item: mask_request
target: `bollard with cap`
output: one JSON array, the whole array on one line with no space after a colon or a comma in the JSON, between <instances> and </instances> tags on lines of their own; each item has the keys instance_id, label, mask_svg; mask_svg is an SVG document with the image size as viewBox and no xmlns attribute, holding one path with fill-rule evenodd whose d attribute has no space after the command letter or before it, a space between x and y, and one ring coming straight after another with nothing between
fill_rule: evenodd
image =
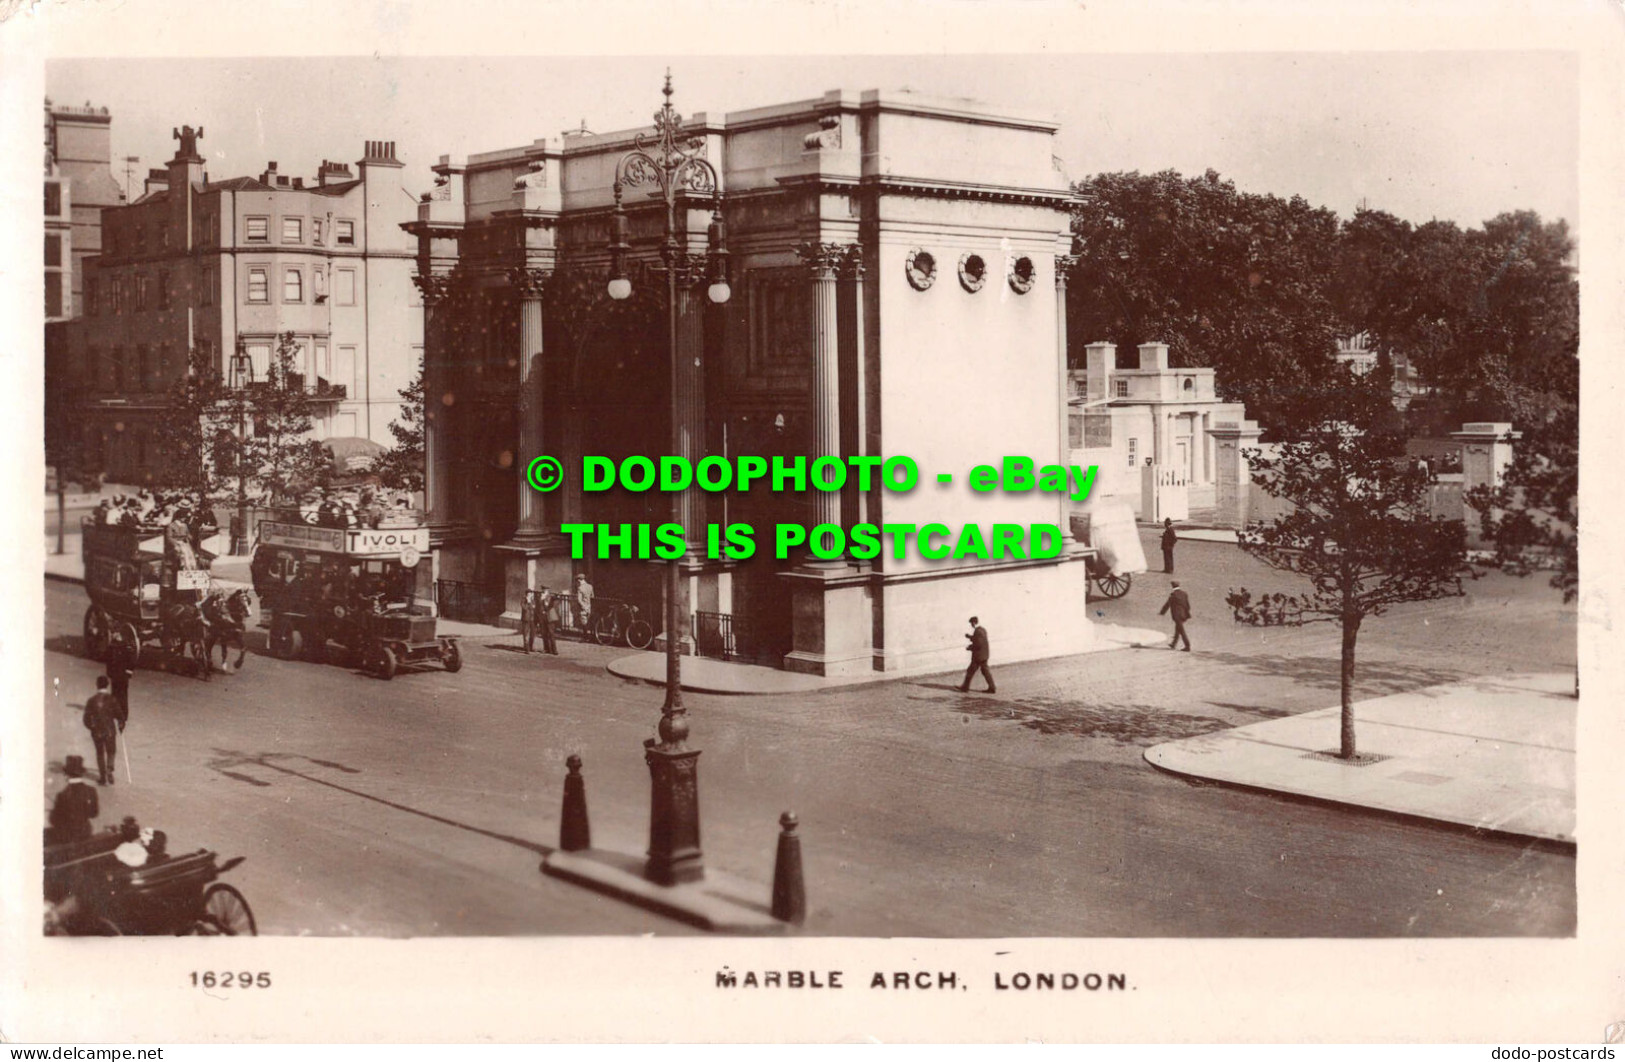
<instances>
[{"instance_id":1,"label":"bollard with cap","mask_svg":"<svg viewBox=\"0 0 1625 1062\"><path fill-rule=\"evenodd\" d=\"M566 761L568 773L565 779L560 838L560 848L565 851L578 851L590 848L590 832L585 793L584 779L580 773L582 761L579 755L571 754Z\"/></svg>"},{"instance_id":2,"label":"bollard with cap","mask_svg":"<svg viewBox=\"0 0 1625 1062\"><path fill-rule=\"evenodd\" d=\"M805 889L803 876L800 837L795 833L799 821L793 812L785 811L780 818L781 832L778 842L772 897L771 913L776 919L798 925L804 922L806 911Z\"/></svg>"}]
</instances>

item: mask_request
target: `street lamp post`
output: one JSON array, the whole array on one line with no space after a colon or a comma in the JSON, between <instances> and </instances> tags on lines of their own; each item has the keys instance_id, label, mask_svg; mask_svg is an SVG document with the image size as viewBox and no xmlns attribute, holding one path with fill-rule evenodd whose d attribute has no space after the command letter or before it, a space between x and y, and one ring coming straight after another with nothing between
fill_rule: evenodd
<instances>
[{"instance_id":1,"label":"street lamp post","mask_svg":"<svg viewBox=\"0 0 1625 1062\"><path fill-rule=\"evenodd\" d=\"M667 320L671 399L670 445L673 456L682 453L683 437L679 393L679 294L706 280L709 301L722 305L731 295L726 273L726 233L721 214L720 182L715 168L702 156L704 141L681 133L681 116L673 109L670 70L662 90L666 100L655 116L655 135L638 134L635 148L618 161L615 172L609 297L621 301L631 296L632 286L626 267L630 229L622 203L623 188L651 184L664 202L666 214L661 259L667 287ZM645 741L645 757L651 772L651 823L647 879L665 886L703 878L696 771L699 750L688 747L689 725L682 699L680 649L678 637L681 557L667 562L665 614L666 690L658 731L661 741ZM686 195L711 197L712 213L706 254L692 255L679 243L678 203ZM670 522L682 525L684 509L682 493L671 494ZM684 527L685 538L695 529Z\"/></svg>"},{"instance_id":2,"label":"street lamp post","mask_svg":"<svg viewBox=\"0 0 1625 1062\"><path fill-rule=\"evenodd\" d=\"M246 397L244 390L253 380L252 361L243 340L239 337L233 359L235 401L238 417L238 427L236 460L238 484L237 495L236 523L231 545L231 554L238 556L247 552L248 534L245 454L246 446Z\"/></svg>"}]
</instances>

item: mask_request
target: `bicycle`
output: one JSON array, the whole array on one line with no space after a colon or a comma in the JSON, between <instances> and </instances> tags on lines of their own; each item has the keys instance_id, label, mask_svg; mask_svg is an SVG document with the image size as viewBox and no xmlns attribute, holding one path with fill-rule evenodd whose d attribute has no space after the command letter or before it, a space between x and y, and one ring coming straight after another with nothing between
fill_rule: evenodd
<instances>
[{"instance_id":1,"label":"bicycle","mask_svg":"<svg viewBox=\"0 0 1625 1062\"><path fill-rule=\"evenodd\" d=\"M635 605L620 603L604 611L594 622L594 636L599 645L625 644L636 649L645 649L652 643L654 635L653 626L640 618L640 611Z\"/></svg>"}]
</instances>

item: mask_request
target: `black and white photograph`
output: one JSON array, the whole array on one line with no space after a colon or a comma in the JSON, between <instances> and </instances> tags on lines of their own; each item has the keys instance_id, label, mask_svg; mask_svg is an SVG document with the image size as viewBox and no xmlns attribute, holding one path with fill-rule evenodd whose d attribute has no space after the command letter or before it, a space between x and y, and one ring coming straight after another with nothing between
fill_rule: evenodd
<instances>
[{"instance_id":1,"label":"black and white photograph","mask_svg":"<svg viewBox=\"0 0 1625 1062\"><path fill-rule=\"evenodd\" d=\"M118 1040L465 1037L429 997L353 986L370 1007L419 998L410 1021L268 1026L270 1010L367 971L554 995L546 1030L514 1017L512 1039L1603 1039L1619 1021L1618 790L1605 759L1621 752L1608 631L1618 345L1618 24L1580 9L1510 36L1465 9L1396 29L1171 40L1148 15L1093 40L1090 14L1006 7L1005 37L975 36L989 10L923 29L903 7L794 35L816 9L617 8L634 39L574 9L490 5L470 30L449 6L359 5L257 39L245 4L217 9L239 33L145 3L13 12L6 55L18 471L5 651L22 706L6 733L7 940L56 986L35 1001L92 990L88 970L149 969L160 1005L178 1007L175 1032L107 1017ZM1495 995L1457 1001L1475 1025L1426 1025L1440 983L1513 956ZM612 1023L628 997L658 998L692 1023ZM1251 1000L1179 1032L1156 1024L1191 1005ZM206 995L249 1001L235 1024L186 1014ZM1324 976L1350 997L1326 1004L1325 1027L1304 1013ZM1583 575L1579 517L1583 406L1589 514ZM875 1026L837 1021L841 999L886 1013ZM41 1011L22 1035L75 1037Z\"/></svg>"}]
</instances>

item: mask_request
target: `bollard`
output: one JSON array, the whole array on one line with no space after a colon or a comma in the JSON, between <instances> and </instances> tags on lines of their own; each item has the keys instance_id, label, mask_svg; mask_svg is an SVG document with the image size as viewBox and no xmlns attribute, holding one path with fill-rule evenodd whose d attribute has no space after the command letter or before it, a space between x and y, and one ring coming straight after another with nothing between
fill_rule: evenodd
<instances>
[{"instance_id":1,"label":"bollard","mask_svg":"<svg viewBox=\"0 0 1625 1062\"><path fill-rule=\"evenodd\" d=\"M584 780L580 772L582 761L579 755L573 754L567 758L568 775L565 779L560 840L560 848L565 851L579 851L590 847L590 834Z\"/></svg>"},{"instance_id":2,"label":"bollard","mask_svg":"<svg viewBox=\"0 0 1625 1062\"><path fill-rule=\"evenodd\" d=\"M772 897L772 914L774 918L799 925L805 921L806 903L802 864L800 838L795 832L798 824L796 814L787 811L781 815L780 822L782 829L778 842Z\"/></svg>"}]
</instances>

